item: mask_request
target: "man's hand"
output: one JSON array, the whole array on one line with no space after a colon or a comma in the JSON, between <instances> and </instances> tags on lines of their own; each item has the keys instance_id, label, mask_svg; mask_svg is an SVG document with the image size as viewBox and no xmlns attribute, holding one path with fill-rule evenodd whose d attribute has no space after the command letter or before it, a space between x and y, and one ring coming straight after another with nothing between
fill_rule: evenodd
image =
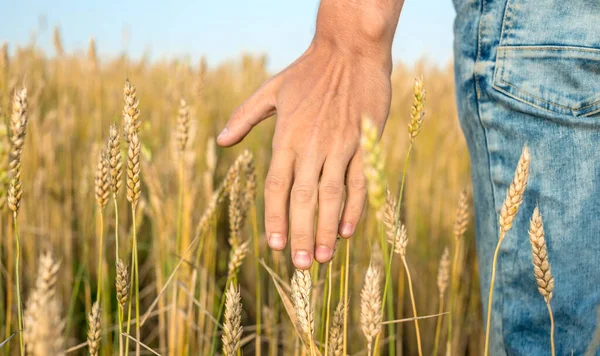
<instances>
[{"instance_id":1,"label":"man's hand","mask_svg":"<svg viewBox=\"0 0 600 356\"><path fill-rule=\"evenodd\" d=\"M268 81L235 111L218 139L219 145L228 146L238 143L259 122L277 113L278 117L272 143L272 159L265 185L265 227L270 247L276 250L284 249L290 231L293 262L297 268L306 269L311 266L313 257L322 264L332 258L338 233L346 239L353 234L363 211L366 195L366 185L359 147L361 116L368 115L382 131L388 114L391 96L390 74L391 70L391 45L402 2L395 0L323 0L320 7L315 38L307 51L289 67ZM318 205L318 215L315 240L315 212ZM340 212L346 190L346 199L340 221Z\"/></svg>"}]
</instances>

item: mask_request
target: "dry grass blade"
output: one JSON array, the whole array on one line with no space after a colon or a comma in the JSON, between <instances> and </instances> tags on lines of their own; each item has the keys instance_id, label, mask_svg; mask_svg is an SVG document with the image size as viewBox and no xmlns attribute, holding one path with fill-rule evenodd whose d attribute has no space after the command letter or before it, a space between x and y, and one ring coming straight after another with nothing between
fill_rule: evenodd
<instances>
[{"instance_id":1,"label":"dry grass blade","mask_svg":"<svg viewBox=\"0 0 600 356\"><path fill-rule=\"evenodd\" d=\"M371 355L372 351L373 342L381 331L382 311L381 272L377 264L370 263L365 276L365 280L363 288L361 292L361 309L360 314L361 326L363 333L367 340L367 344L368 354Z\"/></svg>"},{"instance_id":2,"label":"dry grass blade","mask_svg":"<svg viewBox=\"0 0 600 356\"><path fill-rule=\"evenodd\" d=\"M240 348L240 341L243 329L241 325L241 317L242 309L241 298L239 289L235 287L233 283L230 283L229 287L226 292L226 296L224 322L224 326L222 338L223 344L223 356L235 356Z\"/></svg>"},{"instance_id":3,"label":"dry grass blade","mask_svg":"<svg viewBox=\"0 0 600 356\"><path fill-rule=\"evenodd\" d=\"M101 317L102 311L98 302L93 304L92 310L88 316L88 323L89 327L87 336L87 340L90 356L97 356L99 352L100 348L101 332Z\"/></svg>"},{"instance_id":4,"label":"dry grass blade","mask_svg":"<svg viewBox=\"0 0 600 356\"><path fill-rule=\"evenodd\" d=\"M130 339L154 355L161 356L161 354L155 351L151 348L142 342L130 335L125 333L121 333L121 336L124 336Z\"/></svg>"}]
</instances>

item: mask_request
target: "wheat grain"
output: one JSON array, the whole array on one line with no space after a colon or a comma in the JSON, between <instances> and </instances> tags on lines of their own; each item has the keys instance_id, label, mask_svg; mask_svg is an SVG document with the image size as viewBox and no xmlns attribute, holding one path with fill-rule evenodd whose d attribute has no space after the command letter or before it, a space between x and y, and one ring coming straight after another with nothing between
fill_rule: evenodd
<instances>
[{"instance_id":1,"label":"wheat grain","mask_svg":"<svg viewBox=\"0 0 600 356\"><path fill-rule=\"evenodd\" d=\"M127 302L129 299L129 287L130 289L128 268L120 258L116 265L116 286L117 300L121 309L124 310Z\"/></svg>"},{"instance_id":2,"label":"wheat grain","mask_svg":"<svg viewBox=\"0 0 600 356\"><path fill-rule=\"evenodd\" d=\"M64 48L62 42L60 31L60 29L57 25L54 29L53 36L53 42L54 48L58 57L62 57L64 54Z\"/></svg>"},{"instance_id":3,"label":"wheat grain","mask_svg":"<svg viewBox=\"0 0 600 356\"><path fill-rule=\"evenodd\" d=\"M47 252L39 256L39 263L38 272L34 288L29 297L24 314L23 334L25 345L25 349L28 355L43 356L64 355L64 342L63 333L65 326L65 322L61 315L61 305L56 294L56 286L60 267L60 263L55 261L51 253Z\"/></svg>"},{"instance_id":4,"label":"wheat grain","mask_svg":"<svg viewBox=\"0 0 600 356\"><path fill-rule=\"evenodd\" d=\"M128 158L127 165L127 179L126 183L127 187L127 200L135 207L139 201L141 189L140 174L140 144L137 132L133 131L129 138Z\"/></svg>"},{"instance_id":5,"label":"wheat grain","mask_svg":"<svg viewBox=\"0 0 600 356\"><path fill-rule=\"evenodd\" d=\"M546 246L545 236L542 218L538 205L535 207L530 223L529 236L532 249L532 257L534 268L534 274L539 291L547 303L551 301L554 285L554 279L552 274Z\"/></svg>"},{"instance_id":6,"label":"wheat grain","mask_svg":"<svg viewBox=\"0 0 600 356\"><path fill-rule=\"evenodd\" d=\"M382 314L381 276L381 272L379 268L376 264L371 263L368 268L365 276L365 280L363 288L361 292L361 303L360 318L362 331L367 340L367 346L368 354L371 355L372 353L373 342L379 334L381 330Z\"/></svg>"},{"instance_id":7,"label":"wheat grain","mask_svg":"<svg viewBox=\"0 0 600 356\"><path fill-rule=\"evenodd\" d=\"M178 154L182 155L186 149L189 138L190 121L189 114L189 109L186 100L182 98L180 101L180 106L178 111L178 115L176 129L176 139Z\"/></svg>"},{"instance_id":8,"label":"wheat grain","mask_svg":"<svg viewBox=\"0 0 600 356\"><path fill-rule=\"evenodd\" d=\"M244 202L242 193L241 188L241 180L238 174L234 179L232 183L229 195L230 204L229 205L229 221L230 229L229 244L235 248L240 242L240 235L243 222L242 210Z\"/></svg>"},{"instance_id":9,"label":"wheat grain","mask_svg":"<svg viewBox=\"0 0 600 356\"><path fill-rule=\"evenodd\" d=\"M343 356L343 325L344 315L346 312L344 305L343 300L338 303L338 304L334 313L332 319L329 336L329 347L328 354L331 356Z\"/></svg>"},{"instance_id":10,"label":"wheat grain","mask_svg":"<svg viewBox=\"0 0 600 356\"><path fill-rule=\"evenodd\" d=\"M9 162L10 145L8 137L8 130L4 120L2 118L2 110L0 107L0 176L0 210L2 210L6 204L7 198L7 191L8 185L10 181Z\"/></svg>"},{"instance_id":11,"label":"wheat grain","mask_svg":"<svg viewBox=\"0 0 600 356\"><path fill-rule=\"evenodd\" d=\"M448 247L445 247L441 258L438 270L437 282L438 290L440 295L440 299L444 299L445 292L449 284L450 270L450 262L451 264L450 258L449 251Z\"/></svg>"},{"instance_id":12,"label":"wheat grain","mask_svg":"<svg viewBox=\"0 0 600 356\"><path fill-rule=\"evenodd\" d=\"M109 131L109 137L107 147L107 166L109 167L110 185L111 190L114 196L117 195L122 184L122 160L120 146L120 141L118 129L116 124L111 124Z\"/></svg>"},{"instance_id":13,"label":"wheat grain","mask_svg":"<svg viewBox=\"0 0 600 356\"><path fill-rule=\"evenodd\" d=\"M309 345L312 341L312 337L314 328L313 312L311 306L310 297L312 286L311 276L309 271L296 269L291 282L292 293L291 298L294 305L298 327L303 333L302 338L305 343Z\"/></svg>"},{"instance_id":14,"label":"wheat grain","mask_svg":"<svg viewBox=\"0 0 600 356\"><path fill-rule=\"evenodd\" d=\"M383 222L386 229L387 240L393 247L395 253L405 257L406 254L406 249L408 242L408 238L406 228L404 224L398 222L397 211L397 203L388 188L386 191L386 202L383 215Z\"/></svg>"},{"instance_id":15,"label":"wheat grain","mask_svg":"<svg viewBox=\"0 0 600 356\"><path fill-rule=\"evenodd\" d=\"M125 140L129 143L133 134L139 134L141 123L139 119L140 111L138 107L139 105L139 101L137 97L136 88L127 78L123 89L124 103L123 113L124 127L124 136Z\"/></svg>"},{"instance_id":16,"label":"wheat grain","mask_svg":"<svg viewBox=\"0 0 600 356\"><path fill-rule=\"evenodd\" d=\"M12 110L12 115L10 121L10 139L11 143L9 169L10 175L10 179L8 195L8 205L15 215L18 215L22 194L21 171L21 156L24 145L28 118L27 119L28 102L26 89L23 88L15 93Z\"/></svg>"},{"instance_id":17,"label":"wheat grain","mask_svg":"<svg viewBox=\"0 0 600 356\"><path fill-rule=\"evenodd\" d=\"M92 310L88 315L88 321L89 327L87 335L87 342L90 356L98 356L100 348L101 332L101 317L102 311L98 302L95 302L92 308Z\"/></svg>"},{"instance_id":18,"label":"wheat grain","mask_svg":"<svg viewBox=\"0 0 600 356\"><path fill-rule=\"evenodd\" d=\"M376 211L379 221L382 217L382 209L384 204L387 185L384 173L384 161L382 155L381 146L378 141L379 135L377 129L369 118L363 117L361 126L362 132L360 142L363 155L364 169L364 173L367 181L368 195L369 201Z\"/></svg>"},{"instance_id":19,"label":"wheat grain","mask_svg":"<svg viewBox=\"0 0 600 356\"><path fill-rule=\"evenodd\" d=\"M239 244L232 250L228 266L228 278L230 278L237 274L238 269L242 264L248 252L250 239Z\"/></svg>"},{"instance_id":20,"label":"wheat grain","mask_svg":"<svg viewBox=\"0 0 600 356\"><path fill-rule=\"evenodd\" d=\"M241 325L241 317L242 309L241 298L239 288L236 288L233 283L230 283L226 293L225 311L224 320L222 340L223 342L223 356L236 356L240 347L240 341L243 329Z\"/></svg>"},{"instance_id":21,"label":"wheat grain","mask_svg":"<svg viewBox=\"0 0 600 356\"><path fill-rule=\"evenodd\" d=\"M466 189L461 192L459 197L457 213L455 219L453 231L455 240L461 238L465 233L467 229L469 218L469 214L468 207L469 209L468 200L468 195Z\"/></svg>"},{"instance_id":22,"label":"wheat grain","mask_svg":"<svg viewBox=\"0 0 600 356\"><path fill-rule=\"evenodd\" d=\"M424 114L423 110L426 96L426 92L423 86L423 78L421 77L419 78L415 78L413 89L413 100L411 108L410 119L408 126L409 136L412 143L421 130Z\"/></svg>"},{"instance_id":23,"label":"wheat grain","mask_svg":"<svg viewBox=\"0 0 600 356\"><path fill-rule=\"evenodd\" d=\"M512 226L515 217L522 202L524 193L526 187L529 174L530 156L529 150L527 146L524 145L513 180L510 185L500 213L499 223L501 231L501 235L505 234Z\"/></svg>"},{"instance_id":24,"label":"wheat grain","mask_svg":"<svg viewBox=\"0 0 600 356\"><path fill-rule=\"evenodd\" d=\"M107 205L110 193L110 182L109 169L107 165L106 150L101 150L98 155L98 159L96 167L95 178L95 195L98 206L102 209Z\"/></svg>"}]
</instances>

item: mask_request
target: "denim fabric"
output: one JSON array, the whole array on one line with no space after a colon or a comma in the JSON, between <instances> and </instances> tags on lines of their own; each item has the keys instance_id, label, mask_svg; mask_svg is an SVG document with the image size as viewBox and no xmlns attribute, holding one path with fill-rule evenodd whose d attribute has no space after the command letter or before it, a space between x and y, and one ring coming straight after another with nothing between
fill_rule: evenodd
<instances>
[{"instance_id":1,"label":"denim fabric","mask_svg":"<svg viewBox=\"0 0 600 356\"><path fill-rule=\"evenodd\" d=\"M549 258L555 280L554 296L551 302L556 323L555 336L557 355L583 355L590 341L597 322L595 308L600 302L600 0L455 0L455 69L458 111L470 152L476 220L477 246L481 278L481 290L485 316L493 254L498 238L498 215L524 144L529 146L531 154L531 173L524 199L515 221L500 250L492 310L491 351L493 355L549 355L550 349L548 312L534 280L528 231L530 218L537 201L543 215Z\"/></svg>"}]
</instances>

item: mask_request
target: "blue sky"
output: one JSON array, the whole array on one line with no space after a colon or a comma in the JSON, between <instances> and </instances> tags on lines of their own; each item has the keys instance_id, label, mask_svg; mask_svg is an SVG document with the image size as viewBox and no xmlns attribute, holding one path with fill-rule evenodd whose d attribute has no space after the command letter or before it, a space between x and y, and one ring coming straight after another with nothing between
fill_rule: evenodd
<instances>
[{"instance_id":1,"label":"blue sky","mask_svg":"<svg viewBox=\"0 0 600 356\"><path fill-rule=\"evenodd\" d=\"M0 42L6 40L13 46L25 45L31 42L34 33L38 45L52 55L52 29L56 24L61 27L64 46L67 51L85 51L89 37L95 36L100 56L113 56L125 51L133 58L139 57L148 50L152 59L189 55L193 61L206 54L210 66L228 59L236 58L240 53L267 53L269 60L269 68L273 70L281 69L303 52L309 43L314 32L318 0L161 0L2 0L1 10L3 20L0 24ZM431 62L444 66L452 57L452 24L455 14L450 0L406 0L393 48L394 59L412 63L424 55Z\"/></svg>"}]
</instances>

